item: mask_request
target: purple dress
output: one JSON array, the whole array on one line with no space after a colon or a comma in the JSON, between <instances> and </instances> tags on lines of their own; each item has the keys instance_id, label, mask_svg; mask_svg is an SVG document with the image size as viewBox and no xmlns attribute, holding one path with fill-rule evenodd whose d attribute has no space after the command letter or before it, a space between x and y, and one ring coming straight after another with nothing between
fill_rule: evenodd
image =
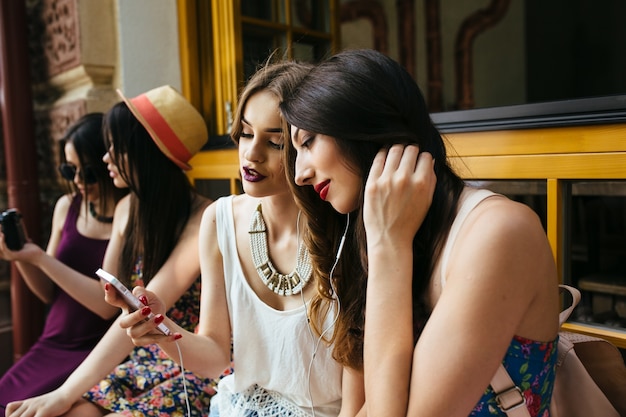
<instances>
[{"instance_id":1,"label":"purple dress","mask_svg":"<svg viewBox=\"0 0 626 417\"><path fill-rule=\"evenodd\" d=\"M60 386L89 353L109 327L113 320L104 320L80 304L57 286L55 295L48 312L43 332L35 344L0 378L0 410L10 402L43 394L53 390ZM78 232L76 225L83 195L77 194L70 206L62 231L62 235L57 251L56 258L71 268L94 279L98 279L94 272L101 266L108 241L85 237Z\"/></svg>"}]
</instances>

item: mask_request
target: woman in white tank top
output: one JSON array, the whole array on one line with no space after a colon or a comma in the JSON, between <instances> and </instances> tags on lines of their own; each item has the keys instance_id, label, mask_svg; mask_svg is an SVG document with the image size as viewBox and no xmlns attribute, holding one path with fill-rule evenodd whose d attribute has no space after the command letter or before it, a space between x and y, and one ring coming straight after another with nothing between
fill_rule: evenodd
<instances>
[{"instance_id":1,"label":"woman in white tank top","mask_svg":"<svg viewBox=\"0 0 626 417\"><path fill-rule=\"evenodd\" d=\"M210 416L320 416L355 415L362 405L363 391L361 374L346 370L334 359L323 333L332 332L336 308L334 303L327 303L329 314L311 327L306 309L317 295L308 251L303 242L305 223L294 200L285 175L282 153L285 137L278 105L285 91L294 87L310 69L309 65L287 62L267 65L253 76L242 93L234 120L231 136L238 145L241 178L244 194L221 198L206 209L202 220L199 238L202 276L201 314L197 334L187 332L177 326L175 317L165 318L163 322L176 333L168 338L156 332L154 319L145 324L140 311L122 319L136 344L158 343L176 361L179 357L177 342L186 368L202 376L217 377L231 365L231 342L234 373L223 377L211 402ZM162 305L152 293L143 290L137 294L146 296L151 310L163 319Z\"/></svg>"}]
</instances>

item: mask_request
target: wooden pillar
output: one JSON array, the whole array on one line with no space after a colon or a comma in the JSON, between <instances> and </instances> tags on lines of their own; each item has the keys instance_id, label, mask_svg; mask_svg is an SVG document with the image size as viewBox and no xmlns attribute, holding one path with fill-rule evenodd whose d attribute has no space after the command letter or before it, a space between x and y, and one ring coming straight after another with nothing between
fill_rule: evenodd
<instances>
[{"instance_id":1,"label":"wooden pillar","mask_svg":"<svg viewBox=\"0 0 626 417\"><path fill-rule=\"evenodd\" d=\"M24 222L30 237L37 242L41 236L39 190L35 141L34 116L29 63L26 18L26 7L24 1L0 0L0 112L2 116L2 122L7 173L8 206L18 208L22 213ZM29 290L14 265L11 271L11 292L13 335L13 355L15 360L28 350L40 335L44 319L43 304Z\"/></svg>"},{"instance_id":2,"label":"wooden pillar","mask_svg":"<svg viewBox=\"0 0 626 417\"><path fill-rule=\"evenodd\" d=\"M440 0L425 0L424 5L426 19L425 23L426 27L427 74L428 78L427 98L428 106L430 112L440 112L444 110L443 95L443 68L441 30Z\"/></svg>"},{"instance_id":3,"label":"wooden pillar","mask_svg":"<svg viewBox=\"0 0 626 417\"><path fill-rule=\"evenodd\" d=\"M457 110L463 110L475 108L474 96L473 73L473 43L476 37L499 22L506 14L511 0L491 0L490 4L485 9L480 9L473 13L464 20L458 32L455 44L455 64L456 92Z\"/></svg>"}]
</instances>

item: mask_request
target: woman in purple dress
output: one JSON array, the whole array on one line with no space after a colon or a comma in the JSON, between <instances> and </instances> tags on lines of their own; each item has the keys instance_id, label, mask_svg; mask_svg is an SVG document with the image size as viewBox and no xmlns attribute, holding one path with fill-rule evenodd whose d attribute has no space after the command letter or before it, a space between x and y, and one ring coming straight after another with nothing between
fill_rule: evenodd
<instances>
[{"instance_id":1,"label":"woman in purple dress","mask_svg":"<svg viewBox=\"0 0 626 417\"><path fill-rule=\"evenodd\" d=\"M103 114L91 113L82 117L66 133L59 171L72 191L58 199L54 210L51 233L46 251L32 243L26 243L21 251L11 251L5 246L4 237L0 232L0 257L6 260L14 261L26 283L34 294L50 307L42 335L23 357L14 364L0 379L0 408L4 408L9 402L24 399L50 391L60 386L89 353L109 327L117 311L109 308L103 309L96 306L102 305L103 293L95 272L101 264L112 230L112 216L117 202L126 192L114 187L102 158L106 151L102 130Z\"/></svg>"}]
</instances>

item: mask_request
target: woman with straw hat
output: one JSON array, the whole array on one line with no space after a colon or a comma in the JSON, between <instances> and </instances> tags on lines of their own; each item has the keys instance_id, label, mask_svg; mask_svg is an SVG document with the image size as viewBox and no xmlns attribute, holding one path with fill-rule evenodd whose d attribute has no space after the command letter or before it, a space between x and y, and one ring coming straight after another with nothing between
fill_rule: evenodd
<instances>
[{"instance_id":1,"label":"woman with straw hat","mask_svg":"<svg viewBox=\"0 0 626 417\"><path fill-rule=\"evenodd\" d=\"M185 98L170 86L161 86L129 100L119 91L123 101L115 105L105 116L104 127L108 150L103 159L107 163L111 178L117 187L128 187L131 193L116 206L112 237L103 262L103 269L116 276L128 287L140 285L149 288L161 297L168 309L168 314L176 319L181 326L192 332L198 320L200 287L200 268L198 252L198 231L202 213L211 201L196 194L184 172L190 168L188 161L205 143L208 137L206 125L202 117ZM165 416L186 414L200 417L207 408L213 389L213 381L190 373L182 375L181 368L155 345L150 347L136 347L116 321L92 352L60 388L42 396L12 403L7 408L7 416L53 416L152 415Z\"/></svg>"}]
</instances>

